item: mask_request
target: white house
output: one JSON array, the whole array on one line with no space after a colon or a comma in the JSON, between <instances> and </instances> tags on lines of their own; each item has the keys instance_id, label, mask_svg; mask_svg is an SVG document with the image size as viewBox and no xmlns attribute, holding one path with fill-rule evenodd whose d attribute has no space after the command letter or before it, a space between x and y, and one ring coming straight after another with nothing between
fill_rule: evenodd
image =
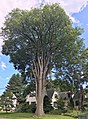
<instances>
[{"instance_id":1,"label":"white house","mask_svg":"<svg viewBox=\"0 0 88 119\"><path fill-rule=\"evenodd\" d=\"M32 103L36 103L36 95L35 91L30 93L26 96L26 102L30 103L28 104L30 105Z\"/></svg>"}]
</instances>

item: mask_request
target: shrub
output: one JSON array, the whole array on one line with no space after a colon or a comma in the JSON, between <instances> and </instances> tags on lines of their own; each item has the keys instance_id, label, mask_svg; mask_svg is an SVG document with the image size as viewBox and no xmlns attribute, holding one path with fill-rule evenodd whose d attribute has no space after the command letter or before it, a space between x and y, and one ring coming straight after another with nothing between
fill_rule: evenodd
<instances>
[{"instance_id":1,"label":"shrub","mask_svg":"<svg viewBox=\"0 0 88 119\"><path fill-rule=\"evenodd\" d=\"M45 96L44 99L44 112L47 113L53 110L53 108L51 104L51 102L48 96Z\"/></svg>"},{"instance_id":2,"label":"shrub","mask_svg":"<svg viewBox=\"0 0 88 119\"><path fill-rule=\"evenodd\" d=\"M59 115L62 114L62 110L55 109L55 110L50 111L49 114L55 115Z\"/></svg>"},{"instance_id":3,"label":"shrub","mask_svg":"<svg viewBox=\"0 0 88 119\"><path fill-rule=\"evenodd\" d=\"M62 110L64 109L64 102L62 98L61 98L59 99L58 99L57 103L58 107L57 105L59 111L59 109Z\"/></svg>"},{"instance_id":4,"label":"shrub","mask_svg":"<svg viewBox=\"0 0 88 119\"><path fill-rule=\"evenodd\" d=\"M36 103L32 102L34 103L31 103L31 105L29 105L30 112L35 113L36 109Z\"/></svg>"},{"instance_id":5,"label":"shrub","mask_svg":"<svg viewBox=\"0 0 88 119\"><path fill-rule=\"evenodd\" d=\"M16 111L17 112L30 112L30 107L28 103L26 102L24 103L22 103L17 106Z\"/></svg>"},{"instance_id":6,"label":"shrub","mask_svg":"<svg viewBox=\"0 0 88 119\"><path fill-rule=\"evenodd\" d=\"M74 108L74 103L72 98L70 98L70 100L68 102L68 110L73 110Z\"/></svg>"}]
</instances>

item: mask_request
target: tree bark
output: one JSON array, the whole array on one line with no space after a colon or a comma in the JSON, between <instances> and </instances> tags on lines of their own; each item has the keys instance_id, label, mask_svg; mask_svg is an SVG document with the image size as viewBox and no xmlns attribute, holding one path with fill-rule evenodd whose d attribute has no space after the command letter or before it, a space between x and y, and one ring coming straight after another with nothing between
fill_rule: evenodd
<instances>
[{"instance_id":1,"label":"tree bark","mask_svg":"<svg viewBox=\"0 0 88 119\"><path fill-rule=\"evenodd\" d=\"M36 92L36 99L37 103L36 108L36 114L37 116L41 116L44 115L43 103L44 95L45 94L44 91L42 79L39 79L37 83L37 85L36 89L37 87Z\"/></svg>"},{"instance_id":2,"label":"tree bark","mask_svg":"<svg viewBox=\"0 0 88 119\"><path fill-rule=\"evenodd\" d=\"M84 87L80 86L80 109L83 110L83 106L84 94L83 88Z\"/></svg>"}]
</instances>

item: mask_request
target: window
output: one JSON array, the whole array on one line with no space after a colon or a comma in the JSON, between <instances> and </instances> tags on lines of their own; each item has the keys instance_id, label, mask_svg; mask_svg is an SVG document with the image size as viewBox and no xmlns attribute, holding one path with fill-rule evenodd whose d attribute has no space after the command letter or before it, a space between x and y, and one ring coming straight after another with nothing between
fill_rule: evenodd
<instances>
[{"instance_id":1,"label":"window","mask_svg":"<svg viewBox=\"0 0 88 119\"><path fill-rule=\"evenodd\" d=\"M55 96L56 100L58 97L56 93Z\"/></svg>"}]
</instances>

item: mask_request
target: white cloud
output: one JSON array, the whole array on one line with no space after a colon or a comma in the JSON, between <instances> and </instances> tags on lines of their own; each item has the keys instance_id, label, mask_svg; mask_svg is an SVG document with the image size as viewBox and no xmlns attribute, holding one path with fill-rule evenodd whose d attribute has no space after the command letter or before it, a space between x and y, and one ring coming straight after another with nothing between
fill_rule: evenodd
<instances>
[{"instance_id":1,"label":"white cloud","mask_svg":"<svg viewBox=\"0 0 88 119\"><path fill-rule=\"evenodd\" d=\"M56 3L56 2L60 3L60 4L65 10L66 11L69 13L75 13L80 12L80 10L84 9L84 8L87 4L88 0L45 0L48 1L50 3Z\"/></svg>"},{"instance_id":2,"label":"white cloud","mask_svg":"<svg viewBox=\"0 0 88 119\"><path fill-rule=\"evenodd\" d=\"M34 6L38 5L38 3L41 3L39 2L44 0L13 0L15 1L11 0L4 0L1 2L0 9L0 26L1 28L3 21L4 23L5 17L8 13L9 12L13 9L15 8L28 9L29 9ZM87 2L88 0L45 0L46 3L57 3L55 2L60 3L60 5L64 8L66 12L71 14L72 13L76 13L81 11L79 10L82 10L87 4Z\"/></svg>"},{"instance_id":3,"label":"white cloud","mask_svg":"<svg viewBox=\"0 0 88 119\"><path fill-rule=\"evenodd\" d=\"M15 8L28 9L30 10L31 7L38 5L38 3L39 3L44 0L2 0L0 4L0 27L2 27L5 19L5 17L8 13L9 12L13 9ZM67 15L68 13L70 17L71 15L72 13L76 13L81 11L87 4L87 2L88 0L45 0L46 3L56 3L56 2L60 3L60 5L64 8L67 13ZM0 37L0 53L1 51L1 47L3 43L3 41ZM72 22L79 22L79 21L71 17L70 18L74 21Z\"/></svg>"},{"instance_id":4,"label":"white cloud","mask_svg":"<svg viewBox=\"0 0 88 119\"><path fill-rule=\"evenodd\" d=\"M6 64L2 61L1 62L1 66L2 70L5 70L7 68Z\"/></svg>"},{"instance_id":5,"label":"white cloud","mask_svg":"<svg viewBox=\"0 0 88 119\"><path fill-rule=\"evenodd\" d=\"M64 9L66 12L70 17L73 22L78 23L79 23L79 21L71 16L73 13L78 13L84 9L88 3L88 0L45 0L49 2L47 3L56 3L56 2L60 3L61 7L64 8Z\"/></svg>"},{"instance_id":6,"label":"white cloud","mask_svg":"<svg viewBox=\"0 0 88 119\"><path fill-rule=\"evenodd\" d=\"M69 16L73 22L74 23L79 23L81 22L77 19L76 19L70 15Z\"/></svg>"},{"instance_id":7,"label":"white cloud","mask_svg":"<svg viewBox=\"0 0 88 119\"><path fill-rule=\"evenodd\" d=\"M9 80L10 78L11 77L6 77L6 80Z\"/></svg>"}]
</instances>

